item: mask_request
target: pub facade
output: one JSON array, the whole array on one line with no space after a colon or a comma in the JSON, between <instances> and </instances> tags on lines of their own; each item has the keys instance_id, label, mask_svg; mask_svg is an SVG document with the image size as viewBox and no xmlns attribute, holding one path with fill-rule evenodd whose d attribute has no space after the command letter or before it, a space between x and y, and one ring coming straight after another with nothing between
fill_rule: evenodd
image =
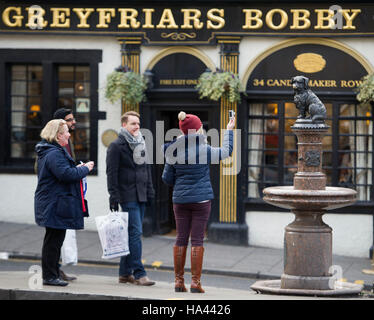
<instances>
[{"instance_id":1,"label":"pub facade","mask_svg":"<svg viewBox=\"0 0 374 320\"><path fill-rule=\"evenodd\" d=\"M162 183L161 177L163 166L159 153L160 142L167 141L167 130L178 127L177 116L180 111L197 114L201 119L205 130L226 128L229 109L236 112L238 133L233 156L229 161L211 166L211 178L215 195L207 235L209 241L225 244L283 248L284 227L294 219L293 214L267 204L262 199L262 189L275 185L292 185L297 166L297 141L290 128L298 115L293 100L291 77L302 74L310 79L309 86L325 104L327 111L327 124L330 128L323 141L323 169L327 177L327 185L352 188L358 191L357 203L350 207L329 212L323 220L333 228L333 254L366 257L372 256L373 238L373 106L358 104L355 91L365 75L374 73L374 5L369 2L357 4L344 1L334 5L308 2L278 3L245 1L231 2L219 1L165 1L117 1L45 2L34 4L14 1L0 3L0 195L0 221L34 223L33 198L37 182L33 167L35 156L34 148L42 127L50 120L57 107L71 108L78 123L73 135L77 161L95 160L95 170L88 178L87 198L91 217L86 220L86 229L95 229L94 217L108 213L109 203L106 181L106 149L119 131L121 114L132 109L141 114L141 126L153 134L153 181L157 196L148 205L143 227L145 236L169 234L175 227L171 199L172 189ZM145 101L132 107L124 101L113 104L106 100L104 92L107 75L121 65L147 77L148 83ZM215 101L200 98L196 88L199 76L208 69L228 71L238 75L245 89L240 102L232 103L226 98ZM229 166L233 174L223 173Z\"/></svg>"}]
</instances>

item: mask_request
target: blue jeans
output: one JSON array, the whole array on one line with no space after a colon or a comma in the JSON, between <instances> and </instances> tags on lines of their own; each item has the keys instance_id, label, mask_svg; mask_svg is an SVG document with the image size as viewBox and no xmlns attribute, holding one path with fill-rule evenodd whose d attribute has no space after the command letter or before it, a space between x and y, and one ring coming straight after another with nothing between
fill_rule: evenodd
<instances>
[{"instance_id":1,"label":"blue jeans","mask_svg":"<svg viewBox=\"0 0 374 320\"><path fill-rule=\"evenodd\" d=\"M144 216L145 208L145 203L135 202L125 202L120 204L123 212L128 212L128 226L129 244L129 248L130 254L126 256L121 257L120 261L119 276L125 276L134 275L135 279L138 279L147 275L141 260L142 254L142 224Z\"/></svg>"}]
</instances>

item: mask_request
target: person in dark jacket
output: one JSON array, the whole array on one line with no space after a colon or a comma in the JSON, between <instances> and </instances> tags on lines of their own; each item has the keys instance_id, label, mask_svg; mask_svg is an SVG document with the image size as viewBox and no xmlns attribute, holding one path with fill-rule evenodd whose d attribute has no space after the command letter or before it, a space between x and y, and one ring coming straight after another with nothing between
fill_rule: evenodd
<instances>
[{"instance_id":1,"label":"person in dark jacket","mask_svg":"<svg viewBox=\"0 0 374 320\"><path fill-rule=\"evenodd\" d=\"M189 237L191 236L191 270L192 278L190 291L194 293L204 293L200 280L202 269L204 250L203 243L204 235L211 209L211 201L214 197L210 179L209 166L212 163L218 164L220 160L227 158L231 155L233 148L233 129L235 125L235 119L231 119L224 134L223 146L221 148L208 145L204 135L201 121L196 115L180 112L178 116L179 122L179 128L184 134L172 142L163 146L166 160L162 178L165 183L173 187L173 208L175 217L177 237L173 249L175 280L175 292L186 292L187 290L184 284L184 268Z\"/></svg>"},{"instance_id":2,"label":"person in dark jacket","mask_svg":"<svg viewBox=\"0 0 374 320\"><path fill-rule=\"evenodd\" d=\"M124 114L121 118L122 125L117 139L110 144L107 151L106 163L107 165L107 185L110 198L110 211L119 211L119 203L123 211L129 214L128 224L129 246L130 255L121 257L119 271L119 283L129 283L146 286L155 285L154 281L149 280L141 260L142 252L142 225L147 201L154 197L155 193L153 187L150 166L146 160L146 153L145 142L140 130L140 115L132 110Z\"/></svg>"},{"instance_id":3,"label":"person in dark jacket","mask_svg":"<svg viewBox=\"0 0 374 320\"><path fill-rule=\"evenodd\" d=\"M80 182L94 167L94 163L91 161L85 164L76 166L74 161L63 147L67 144L70 136L66 122L63 120L50 120L41 132L42 141L36 145L35 149L38 155L37 171L38 173L38 184L36 189L34 198L35 220L38 225L46 228L46 232L43 243L42 252L42 264L43 284L47 285L66 286L68 283L60 279L59 264L61 249L65 237L66 229L84 229L83 217L88 215L88 208L83 196L83 192Z\"/></svg>"},{"instance_id":4,"label":"person in dark jacket","mask_svg":"<svg viewBox=\"0 0 374 320\"><path fill-rule=\"evenodd\" d=\"M53 119L61 119L65 120L69 130L70 135L75 129L76 127L76 122L75 118L71 109L64 108L60 108L55 111L53 115ZM76 159L74 149L74 145L71 140L72 139L68 139L68 144L64 147L73 160L76 161ZM60 270L60 276L62 280L69 281L77 280L77 276L73 276L66 274L60 267L59 272ZM67 241L65 237L64 243ZM78 252L76 252L77 257L78 256ZM64 248L64 244L63 244L62 248Z\"/></svg>"}]
</instances>

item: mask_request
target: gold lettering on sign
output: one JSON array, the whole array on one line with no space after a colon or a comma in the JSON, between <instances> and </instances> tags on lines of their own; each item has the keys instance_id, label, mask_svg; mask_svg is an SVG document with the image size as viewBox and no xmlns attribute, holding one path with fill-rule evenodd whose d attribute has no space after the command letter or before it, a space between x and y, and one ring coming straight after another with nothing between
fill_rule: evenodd
<instances>
[{"instance_id":1,"label":"gold lettering on sign","mask_svg":"<svg viewBox=\"0 0 374 320\"><path fill-rule=\"evenodd\" d=\"M70 9L68 8L50 8L53 14L53 21L51 25L49 26L53 27L64 28L69 28L70 26L70 18L66 18L70 16Z\"/></svg>"},{"instance_id":2,"label":"gold lettering on sign","mask_svg":"<svg viewBox=\"0 0 374 320\"><path fill-rule=\"evenodd\" d=\"M313 73L318 72L324 69L326 65L326 61L321 55L313 53L306 53L298 55L294 60L293 63L296 70L307 73Z\"/></svg>"},{"instance_id":3,"label":"gold lettering on sign","mask_svg":"<svg viewBox=\"0 0 374 320\"><path fill-rule=\"evenodd\" d=\"M194 28L197 29L202 29L204 25L204 23L200 22L201 12L200 10L196 9L181 9L181 10L184 14L184 24L180 27L183 29L190 29ZM191 22L193 22L193 26L192 27Z\"/></svg>"},{"instance_id":4,"label":"gold lettering on sign","mask_svg":"<svg viewBox=\"0 0 374 320\"><path fill-rule=\"evenodd\" d=\"M265 19L268 26L270 28L274 30L279 30L285 28L288 22L288 16L286 12L284 10L280 9L271 9L266 15ZM273 17L275 13L280 14L281 18L281 21L279 25L274 25L273 21Z\"/></svg>"},{"instance_id":5,"label":"gold lettering on sign","mask_svg":"<svg viewBox=\"0 0 374 320\"><path fill-rule=\"evenodd\" d=\"M25 26L31 29L40 29L45 27L48 25L48 21L44 21L44 16L46 12L43 8L39 7L30 7L25 9L28 11L28 22Z\"/></svg>"},{"instance_id":6,"label":"gold lettering on sign","mask_svg":"<svg viewBox=\"0 0 374 320\"><path fill-rule=\"evenodd\" d=\"M80 20L80 23L76 26L79 28L89 28L90 26L91 25L87 24L87 20L88 18L94 10L93 8L73 8L73 13L74 11Z\"/></svg>"},{"instance_id":7,"label":"gold lettering on sign","mask_svg":"<svg viewBox=\"0 0 374 320\"><path fill-rule=\"evenodd\" d=\"M246 29L251 29L251 30L255 29L259 29L263 26L263 22L261 18L262 16L262 12L261 10L253 9L243 9L243 11L245 14L245 25L241 28Z\"/></svg>"},{"instance_id":8,"label":"gold lettering on sign","mask_svg":"<svg viewBox=\"0 0 374 320\"><path fill-rule=\"evenodd\" d=\"M316 29L332 29L333 26L334 28L334 20L332 19L334 15L334 11L327 9L315 9L315 11L317 14L317 25L313 28ZM329 23L325 24L326 20Z\"/></svg>"},{"instance_id":9,"label":"gold lettering on sign","mask_svg":"<svg viewBox=\"0 0 374 320\"><path fill-rule=\"evenodd\" d=\"M253 79L252 85L255 87L288 87L292 87L291 79ZM336 89L337 85L336 80L313 80L313 79L309 81L308 85L311 87L335 87ZM341 80L341 87L357 87L363 81L359 80Z\"/></svg>"},{"instance_id":10,"label":"gold lettering on sign","mask_svg":"<svg viewBox=\"0 0 374 320\"><path fill-rule=\"evenodd\" d=\"M4 10L2 15L2 19L5 25L9 27L22 27L22 21L24 17L21 14L21 8L19 7L9 7ZM15 13L11 19L10 17L10 12L11 12L14 11ZM12 18L12 22L11 20Z\"/></svg>"},{"instance_id":11,"label":"gold lettering on sign","mask_svg":"<svg viewBox=\"0 0 374 320\"><path fill-rule=\"evenodd\" d=\"M290 29L294 29L298 30L307 29L310 27L311 23L309 19L310 14L309 10L301 9L291 9L291 13L293 13L293 23L290 27Z\"/></svg>"},{"instance_id":12,"label":"gold lettering on sign","mask_svg":"<svg viewBox=\"0 0 374 320\"><path fill-rule=\"evenodd\" d=\"M361 80L342 80L340 81L342 89L344 87L349 88L353 88L357 87L362 84L363 81Z\"/></svg>"},{"instance_id":13,"label":"gold lettering on sign","mask_svg":"<svg viewBox=\"0 0 374 320\"><path fill-rule=\"evenodd\" d=\"M112 32L118 29L143 29L144 32L148 29L165 29L161 32L166 32L171 29L175 31L195 31L205 28L209 30L221 30L226 26L225 9L215 8L206 8L202 9L194 8L162 8L158 7L152 8L84 8L54 7L45 9L37 5L29 7L25 6L11 6L2 8L1 17L3 26L10 28L20 28L41 29L49 25L53 28L73 28L73 31L80 31L76 29L86 28L99 29L92 32L110 28ZM339 33L340 29L351 31L356 30L355 22L364 9L340 9L337 14L340 14L340 21L345 23L341 26L335 24L336 16L334 10L317 8L317 9L282 8L268 9L263 10L254 8L242 9L238 7L230 7L230 19L244 19L241 30L256 31L280 31L284 29L298 31L312 29ZM364 29L369 24L367 14L359 21ZM239 32L240 30L224 30L230 32ZM95 25L90 25L89 21L95 21ZM242 10L236 13L234 10ZM239 17L241 13L243 18Z\"/></svg>"},{"instance_id":14,"label":"gold lettering on sign","mask_svg":"<svg viewBox=\"0 0 374 320\"><path fill-rule=\"evenodd\" d=\"M156 10L152 9L143 9L143 11L145 14L145 22L142 27L145 28L154 28L154 25L152 23L152 13Z\"/></svg>"},{"instance_id":15,"label":"gold lettering on sign","mask_svg":"<svg viewBox=\"0 0 374 320\"><path fill-rule=\"evenodd\" d=\"M160 85L197 85L198 83L198 79L160 79Z\"/></svg>"},{"instance_id":16,"label":"gold lettering on sign","mask_svg":"<svg viewBox=\"0 0 374 320\"><path fill-rule=\"evenodd\" d=\"M210 9L207 14L208 21L207 22L207 29L219 29L223 28L225 24L224 13L224 9ZM213 22L215 22L218 24L213 24ZM218 14L218 16L216 15L214 14Z\"/></svg>"},{"instance_id":17,"label":"gold lettering on sign","mask_svg":"<svg viewBox=\"0 0 374 320\"><path fill-rule=\"evenodd\" d=\"M118 28L130 28L130 27L135 29L139 27L140 26L140 22L136 20L136 18L138 15L138 11L134 9L125 9L121 8L117 10L120 12L121 22L118 26Z\"/></svg>"},{"instance_id":18,"label":"gold lettering on sign","mask_svg":"<svg viewBox=\"0 0 374 320\"><path fill-rule=\"evenodd\" d=\"M163 12L162 16L161 16L159 24L155 27L158 29L164 28L171 29L178 29L178 25L176 25L171 9L165 9ZM169 24L166 27L165 23Z\"/></svg>"},{"instance_id":19,"label":"gold lettering on sign","mask_svg":"<svg viewBox=\"0 0 374 320\"><path fill-rule=\"evenodd\" d=\"M98 8L96 9L99 13L99 24L96 25L97 28L107 28L109 27L108 23L110 23L112 17L115 17L115 9L113 8Z\"/></svg>"},{"instance_id":20,"label":"gold lettering on sign","mask_svg":"<svg viewBox=\"0 0 374 320\"><path fill-rule=\"evenodd\" d=\"M342 14L345 19L347 25L343 26L343 29L347 29L352 30L356 29L356 27L352 25L353 21L361 11L360 9L351 9L353 10L345 9L341 9L343 10L339 10ZM352 15L349 15L350 10L352 13Z\"/></svg>"}]
</instances>

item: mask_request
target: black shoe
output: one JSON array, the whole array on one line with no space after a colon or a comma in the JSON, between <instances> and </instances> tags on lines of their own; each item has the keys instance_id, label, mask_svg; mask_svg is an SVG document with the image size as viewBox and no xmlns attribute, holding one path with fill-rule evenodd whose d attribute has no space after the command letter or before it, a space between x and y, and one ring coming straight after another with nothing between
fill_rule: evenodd
<instances>
[{"instance_id":1,"label":"black shoe","mask_svg":"<svg viewBox=\"0 0 374 320\"><path fill-rule=\"evenodd\" d=\"M67 286L68 284L68 282L66 282L58 278L56 279L43 280L43 285L58 286Z\"/></svg>"},{"instance_id":2,"label":"black shoe","mask_svg":"<svg viewBox=\"0 0 374 320\"><path fill-rule=\"evenodd\" d=\"M77 280L77 277L71 276L66 275L60 268L59 272L60 274L60 278L65 281L70 281Z\"/></svg>"}]
</instances>

